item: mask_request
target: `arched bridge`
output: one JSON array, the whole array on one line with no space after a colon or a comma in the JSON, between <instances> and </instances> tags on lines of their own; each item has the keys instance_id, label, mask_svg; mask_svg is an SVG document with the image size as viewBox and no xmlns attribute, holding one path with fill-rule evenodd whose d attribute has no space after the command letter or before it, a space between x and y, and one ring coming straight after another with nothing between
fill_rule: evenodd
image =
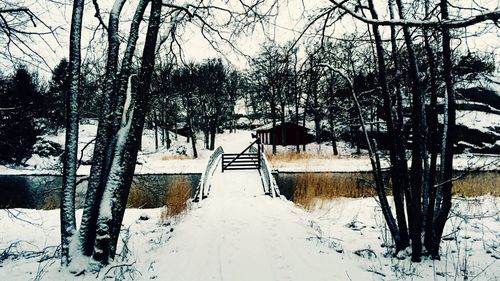
<instances>
[{"instance_id":1,"label":"arched bridge","mask_svg":"<svg viewBox=\"0 0 500 281\"><path fill-rule=\"evenodd\" d=\"M226 177L229 181L236 176L241 176L241 173L235 174L230 171L238 171L245 170L247 175L258 174L262 187L262 192L274 198L280 196L279 190L274 179L271 174L268 161L263 151L263 146L258 138L242 151L238 153L231 152L227 154L220 145L209 157L205 170L202 175L193 200L194 202L198 202L208 197L213 185L213 178L221 178L224 172L230 172ZM216 168L220 165L220 169Z\"/></svg>"}]
</instances>

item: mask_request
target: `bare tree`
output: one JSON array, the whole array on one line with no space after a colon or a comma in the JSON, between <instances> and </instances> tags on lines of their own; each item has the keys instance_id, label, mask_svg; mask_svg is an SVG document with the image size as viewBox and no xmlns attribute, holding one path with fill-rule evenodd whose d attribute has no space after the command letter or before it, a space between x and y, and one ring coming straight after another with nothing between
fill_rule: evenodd
<instances>
[{"instance_id":1,"label":"bare tree","mask_svg":"<svg viewBox=\"0 0 500 281\"><path fill-rule=\"evenodd\" d=\"M361 1L342 1L330 0L331 6L323 10L305 29L308 29L321 19L325 20L319 32L324 35L324 27L345 15L349 15L370 26L374 39L378 70L378 82L383 99L383 111L388 134L390 138L389 153L391 172L391 180L395 203L396 217L391 212L383 191L384 183L380 181L380 165L377 158L377 144L366 132L365 139L369 147L376 185L385 218L395 242L397 252L409 246L411 240L412 252L412 261L419 262L422 254L422 237L425 236L426 252L435 258L439 258L439 246L442 234L451 206L451 200L453 156L453 148L455 141L455 97L453 83L451 43L450 30L466 27L487 21L494 21L497 25L500 18L500 10L491 11L483 10L467 18L450 18L449 5L445 0L439 2L439 6L440 20L431 19L429 0L424 3L424 19L408 19L409 14L401 0L389 1L390 19L379 19L373 0L367 0L367 5L363 5ZM403 78L399 64L400 56L398 52L399 47L396 36L396 29L402 29L404 46L408 65L408 83L411 94L411 102L408 106L411 110L412 137L411 142L411 169L407 167L406 151L406 137L403 132L404 120L401 80L390 84L384 42L379 29L384 26L391 27L392 60L397 79ZM426 96L420 80L422 76L415 51L414 35L420 33L424 34L424 42L428 60L432 61L429 71L432 75L430 91ZM446 93L444 98L443 127L442 133L438 132L437 114L430 114L431 119L427 120L427 105L435 109L437 104L438 86L440 82L445 85ZM442 70L444 81L438 81L435 54L429 41L429 32L441 35ZM440 167L436 163L437 156L436 141L440 133L441 140ZM396 4L398 18L396 18L394 3ZM343 74L345 81L350 79L347 75ZM364 10L369 12L371 17L366 16ZM362 113L358 113L359 119L363 118ZM357 99L354 89L353 99ZM433 178L439 173L437 181ZM338 15L332 20L332 15ZM360 108L359 102L355 103Z\"/></svg>"},{"instance_id":2,"label":"bare tree","mask_svg":"<svg viewBox=\"0 0 500 281\"><path fill-rule=\"evenodd\" d=\"M0 53L0 57L12 63L19 63L37 66L41 64L49 71L50 67L43 55L38 52L33 46L41 43L45 44L45 50L52 50L52 47L46 39L49 36L57 42L56 33L57 29L50 26L41 18L27 6L13 1L0 3L0 43L4 47Z\"/></svg>"}]
</instances>

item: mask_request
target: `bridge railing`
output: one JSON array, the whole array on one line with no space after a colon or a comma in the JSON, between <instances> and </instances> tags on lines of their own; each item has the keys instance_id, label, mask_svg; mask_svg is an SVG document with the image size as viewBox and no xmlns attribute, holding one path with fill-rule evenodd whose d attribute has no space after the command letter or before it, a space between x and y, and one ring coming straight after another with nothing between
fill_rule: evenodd
<instances>
[{"instance_id":1,"label":"bridge railing","mask_svg":"<svg viewBox=\"0 0 500 281\"><path fill-rule=\"evenodd\" d=\"M195 195L192 201L196 202L200 201L206 198L208 195L209 188L210 186L208 185L210 177L212 176L217 164L221 157L224 152L223 148L220 146L209 156L206 167L201 176L200 181L195 192Z\"/></svg>"},{"instance_id":2,"label":"bridge railing","mask_svg":"<svg viewBox=\"0 0 500 281\"><path fill-rule=\"evenodd\" d=\"M256 148L253 145L250 149L250 152L255 153L259 153L260 160L260 164L259 171L265 192L267 193L272 197L279 197L280 195L279 189L275 180L272 175L269 162L267 158L264 153L263 144L257 144L261 146L260 149Z\"/></svg>"}]
</instances>

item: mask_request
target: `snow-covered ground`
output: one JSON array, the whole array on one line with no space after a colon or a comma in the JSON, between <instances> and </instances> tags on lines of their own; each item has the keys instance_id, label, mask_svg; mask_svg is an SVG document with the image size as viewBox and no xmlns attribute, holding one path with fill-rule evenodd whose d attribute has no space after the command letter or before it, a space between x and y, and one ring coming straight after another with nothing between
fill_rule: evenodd
<instances>
[{"instance_id":1,"label":"snow-covered ground","mask_svg":"<svg viewBox=\"0 0 500 281\"><path fill-rule=\"evenodd\" d=\"M168 221L160 221L162 209L127 209L122 228L122 239L126 240L127 247L120 241L118 258L112 265L99 272L98 279L121 276L125 279L150 280L345 280L498 280L500 275L500 198L488 196L468 199L456 198L441 250L443 259L439 261L425 260L418 264L410 262L403 252L399 257L392 257L388 232L375 198L354 199L340 198L335 200L319 202L312 212L306 211L283 198L273 199L265 195L257 171L220 173L220 169L215 169L209 198L199 203L192 203L186 214ZM56 253L60 235L58 210L45 211L39 210L16 209L0 211L0 280L96 280L96 273L77 277L60 268ZM154 150L154 137L150 131L145 135L144 148L135 172L145 174L202 172L210 152L200 148L200 158L195 160L162 160L175 155L181 146L189 156L192 151L181 136L171 150ZM357 171L369 169L368 158L350 156L349 148L342 143L340 157L326 157L332 147L309 145L309 153L319 153L322 157L276 164L274 168L283 171ZM226 152L239 152L252 141L249 131L240 131L234 134L218 135L217 145L222 145ZM456 162L456 168L486 165L498 169L498 158L493 156L461 155ZM59 173L53 168L42 169L41 159L32 159L32 165L24 169L4 167L0 168L0 174L33 173ZM84 125L81 140L82 149L95 133L95 125ZM84 166L78 173L85 174L89 166ZM60 142L60 136L54 136L52 140ZM84 152L84 159L92 154ZM82 213L77 210L78 221Z\"/></svg>"},{"instance_id":2,"label":"snow-covered ground","mask_svg":"<svg viewBox=\"0 0 500 281\"><path fill-rule=\"evenodd\" d=\"M212 152L203 148L202 135L198 137L197 145L199 158L193 160L191 145L186 142L186 138L179 135L175 141L175 134L169 133L172 140L172 147L168 149L161 147L156 151L155 146L154 131L146 130L143 136L143 150L139 152L138 161L135 172L137 174L173 174L202 173L205 167L207 159ZM347 172L370 171L371 167L366 151L362 151L362 155L354 155L355 149L351 148L348 143L338 142L340 156L333 156L331 145L326 143L318 144L313 143L306 146L307 153L320 156L318 158L312 157L291 161L273 161L271 169L280 172ZM58 157L42 157L35 154L26 163L27 167L16 167L0 165L0 175L61 175L61 166ZM491 170L500 170L500 155L463 154L455 156L454 166L456 170L468 170L472 169ZM226 152L238 153L254 140L251 136L252 131L239 130L235 133L224 133L216 136L216 146L222 146ZM92 158L93 145L92 141L95 137L97 125L89 124L80 125L79 146L81 159L88 164ZM43 139L64 145L64 130L58 134L43 136ZM78 175L89 175L90 165L81 165L78 171ZM285 153L294 153L295 146L278 147L278 152ZM186 154L185 159L177 159L183 150ZM266 144L266 150L270 153L271 147ZM387 167L387 162L382 161L383 166Z\"/></svg>"},{"instance_id":3,"label":"snow-covered ground","mask_svg":"<svg viewBox=\"0 0 500 281\"><path fill-rule=\"evenodd\" d=\"M175 134L169 133L172 140L172 147L168 150L164 147L160 147L157 151L155 148L155 142L154 131L150 130L145 130L142 141L142 149L139 153L135 173L138 174L171 174L200 173L204 170L207 159L212 152L203 148L202 135L198 136L197 146L199 158L193 160L191 144L186 142L186 138L182 136L178 135L175 141ZM60 164L59 157L44 157L34 154L31 158L27 160L25 167L0 165L0 175L60 175L62 168ZM244 147L253 141L250 131L240 131L232 134L227 133L218 135L216 141L216 146L223 146L226 152L240 152L241 147ZM79 158L88 164L91 161L93 149L93 142L97 130L97 126L93 124L81 124L79 131ZM62 130L56 135L48 135L42 136L43 139L62 145L64 144L64 131ZM78 170L78 175L88 175L90 171L90 165L81 165ZM187 156L183 159L177 159L184 155L183 150Z\"/></svg>"},{"instance_id":4,"label":"snow-covered ground","mask_svg":"<svg viewBox=\"0 0 500 281\"><path fill-rule=\"evenodd\" d=\"M500 275L500 231L500 198L484 197L467 200L458 198L454 200L454 210L446 229L441 251L443 259L439 261L425 260L420 263L411 263L404 253L397 258L390 254L388 233L375 198L355 199L340 198L332 201L319 202L313 212L308 212L281 198L274 199L264 194L257 171L234 172L230 171L223 173L216 169L208 199L192 204L189 211L181 217L165 222L160 222L161 209L140 210L136 209L127 209L122 229L122 236L127 242L128 254L124 254L123 242L119 246L119 255L114 264L98 273L76 277L60 268L58 259L52 257L59 242L59 210L46 211L36 210L12 210L19 218L14 218L4 211L0 213L0 280L94 280L100 278L122 276L127 280L177 280L181 281L204 280L464 280L497 280Z\"/></svg>"}]
</instances>

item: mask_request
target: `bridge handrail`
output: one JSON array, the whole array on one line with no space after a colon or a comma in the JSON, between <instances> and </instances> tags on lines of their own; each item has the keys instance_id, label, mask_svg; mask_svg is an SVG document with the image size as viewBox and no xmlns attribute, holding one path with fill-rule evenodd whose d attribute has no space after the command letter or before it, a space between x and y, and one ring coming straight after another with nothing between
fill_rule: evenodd
<instances>
[{"instance_id":1,"label":"bridge handrail","mask_svg":"<svg viewBox=\"0 0 500 281\"><path fill-rule=\"evenodd\" d=\"M254 149L254 144L258 144L260 143L260 139L258 138L253 142L240 153L233 155L237 155L233 158L232 158L230 162L225 165L222 162L222 172L224 172L224 170L240 158L246 151L250 151L253 147ZM256 153L258 153L257 151Z\"/></svg>"},{"instance_id":2,"label":"bridge handrail","mask_svg":"<svg viewBox=\"0 0 500 281\"><path fill-rule=\"evenodd\" d=\"M200 201L204 199L208 196L207 194L207 190L206 185L207 187L209 177L213 174L213 172L215 169L220 158L224 152L223 148L219 145L210 156L208 159L207 164L205 170L202 174L194 196L193 201L196 202Z\"/></svg>"},{"instance_id":3,"label":"bridge handrail","mask_svg":"<svg viewBox=\"0 0 500 281\"><path fill-rule=\"evenodd\" d=\"M269 193L271 197L275 198L276 197L280 197L280 194L279 189L270 169L270 166L268 160L263 151L263 147L261 147L260 152L261 161L260 162L261 164L259 168L259 172L262 178L262 181L264 186L264 190L268 192ZM258 153L259 151L258 149L252 146L253 147L249 150L253 153Z\"/></svg>"}]
</instances>

